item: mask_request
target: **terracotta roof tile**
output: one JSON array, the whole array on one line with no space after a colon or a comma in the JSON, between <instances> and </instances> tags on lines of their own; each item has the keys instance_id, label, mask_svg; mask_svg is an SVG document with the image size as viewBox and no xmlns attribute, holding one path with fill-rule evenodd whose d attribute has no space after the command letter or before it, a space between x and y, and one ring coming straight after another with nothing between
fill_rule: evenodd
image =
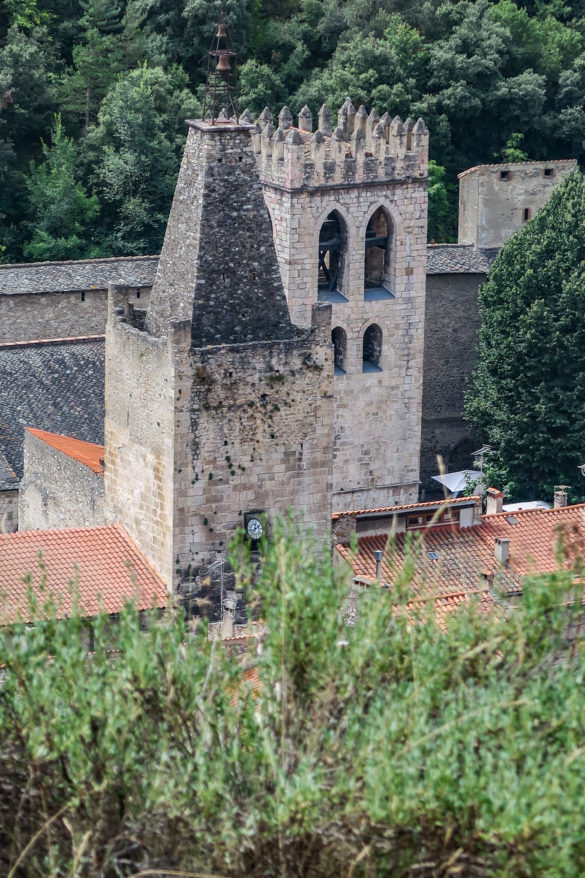
<instances>
[{"instance_id":1,"label":"terracotta roof tile","mask_svg":"<svg viewBox=\"0 0 585 878\"><path fill-rule=\"evenodd\" d=\"M352 510L334 513L331 519L336 520L343 516L354 516L370 514L374 515L380 513L399 513L415 509L420 509L427 510L457 506L474 505L479 502L479 498L475 496L466 496L466 497L443 499L438 500L383 507Z\"/></svg>"},{"instance_id":2,"label":"terracotta roof tile","mask_svg":"<svg viewBox=\"0 0 585 878\"><path fill-rule=\"evenodd\" d=\"M467 528L432 528L416 532L421 545L414 564L413 588L415 595L446 595L464 592L474 592L492 575L506 591L520 591L524 576L533 573L546 573L558 569L557 552L559 537L563 537L565 548L563 565L569 569L579 557L585 557L585 503L556 509L538 509L484 516L480 525ZM389 542L388 535L366 536L358 539L358 554L353 558L348 544L337 545L338 553L353 566L354 575L374 580L376 573L375 549L384 551L381 572L381 580L391 583L404 565L407 549L413 538L409 533L398 533ZM510 539L510 554L508 566L500 565L494 554L495 538Z\"/></svg>"},{"instance_id":3,"label":"terracotta roof tile","mask_svg":"<svg viewBox=\"0 0 585 878\"><path fill-rule=\"evenodd\" d=\"M103 475L104 472L102 463L104 455L104 446L45 431L32 428L27 428L28 432L42 440L55 449L90 468L94 473Z\"/></svg>"},{"instance_id":4,"label":"terracotta roof tile","mask_svg":"<svg viewBox=\"0 0 585 878\"><path fill-rule=\"evenodd\" d=\"M41 553L46 580L46 596L51 595L57 601L60 616L71 613L73 602L71 583L78 580L79 604L83 616L93 616L102 609L109 614L118 613L126 601L134 599L137 609L147 609L155 606L164 607L168 599L165 584L153 567L148 563L120 525L38 531L24 531L0 535L0 621L6 625L20 616L26 619L29 613L25 576L31 575L35 593L40 594L42 574L39 558Z\"/></svg>"}]
</instances>

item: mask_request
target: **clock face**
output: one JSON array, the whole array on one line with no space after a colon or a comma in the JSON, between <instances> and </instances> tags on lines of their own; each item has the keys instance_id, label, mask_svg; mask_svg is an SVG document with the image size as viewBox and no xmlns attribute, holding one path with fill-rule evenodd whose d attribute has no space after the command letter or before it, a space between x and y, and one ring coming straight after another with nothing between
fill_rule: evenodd
<instances>
[{"instance_id":1,"label":"clock face","mask_svg":"<svg viewBox=\"0 0 585 878\"><path fill-rule=\"evenodd\" d=\"M263 527L261 522L256 518L250 518L247 524L247 533L251 540L256 541L260 540L263 534Z\"/></svg>"}]
</instances>

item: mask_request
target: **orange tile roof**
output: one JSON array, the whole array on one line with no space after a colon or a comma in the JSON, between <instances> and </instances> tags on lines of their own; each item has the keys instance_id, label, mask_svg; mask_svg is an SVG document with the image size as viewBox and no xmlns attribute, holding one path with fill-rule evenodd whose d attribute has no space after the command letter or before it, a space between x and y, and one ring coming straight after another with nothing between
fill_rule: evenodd
<instances>
[{"instance_id":1,"label":"orange tile roof","mask_svg":"<svg viewBox=\"0 0 585 878\"><path fill-rule=\"evenodd\" d=\"M558 568L557 551L559 536L563 537L565 548L563 564L569 569L579 557L585 558L585 503L556 509L538 509L484 516L480 525L467 528L432 528L416 531L421 546L414 564L413 588L415 596L442 595L474 591L493 575L506 591L521 590L523 578L528 574L552 572ZM353 558L348 544L337 545L338 553L353 566L354 575L374 580L376 571L375 550L385 551L381 569L381 581L391 583L404 566L406 545L412 538L408 533L398 533L389 542L388 535L366 536L358 539L358 554ZM494 554L495 537L510 539L509 565L500 565Z\"/></svg>"},{"instance_id":2,"label":"orange tile roof","mask_svg":"<svg viewBox=\"0 0 585 878\"><path fill-rule=\"evenodd\" d=\"M45 597L51 595L58 604L58 615L63 616L71 613L73 602L70 583L77 581L80 611L84 617L90 617L103 610L109 614L118 614L126 601L134 601L138 610L166 606L168 595L164 582L155 570L144 558L137 547L119 524L107 526L36 531L24 531L0 535L0 623L7 624L19 617L28 618L29 610L25 577L30 574L36 595L41 595L42 572L39 559L41 553L46 579Z\"/></svg>"},{"instance_id":3,"label":"orange tile roof","mask_svg":"<svg viewBox=\"0 0 585 878\"><path fill-rule=\"evenodd\" d=\"M459 498L437 499L439 500L382 507L353 510L349 510L333 513L332 520L336 520L343 516L374 515L380 513L399 513L416 509L428 510L442 508L450 508L451 506L474 505L479 502L479 498L474 495Z\"/></svg>"},{"instance_id":4,"label":"orange tile roof","mask_svg":"<svg viewBox=\"0 0 585 878\"><path fill-rule=\"evenodd\" d=\"M103 475L104 470L100 461L104 458L104 446L84 441L70 437L38 429L28 427L27 431L36 437L42 440L55 449L90 468L94 473Z\"/></svg>"}]
</instances>

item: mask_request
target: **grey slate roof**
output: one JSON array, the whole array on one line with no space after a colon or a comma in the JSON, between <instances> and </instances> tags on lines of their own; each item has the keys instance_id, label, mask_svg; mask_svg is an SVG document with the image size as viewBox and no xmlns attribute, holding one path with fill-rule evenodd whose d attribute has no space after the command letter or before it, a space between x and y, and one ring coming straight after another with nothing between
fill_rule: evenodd
<instances>
[{"instance_id":1,"label":"grey slate roof","mask_svg":"<svg viewBox=\"0 0 585 878\"><path fill-rule=\"evenodd\" d=\"M0 491L16 487L14 480L10 478L10 469L20 481L23 469L23 448L25 427L34 427L96 443L103 444L104 414L104 371L105 341L103 336L38 342L0 344L0 454L8 463L8 471L0 465Z\"/></svg>"},{"instance_id":2,"label":"grey slate roof","mask_svg":"<svg viewBox=\"0 0 585 878\"><path fill-rule=\"evenodd\" d=\"M451 244L429 244L427 248L427 274L476 273L487 274L491 267L499 251L498 248L488 249L475 249L473 245Z\"/></svg>"},{"instance_id":3,"label":"grey slate roof","mask_svg":"<svg viewBox=\"0 0 585 878\"><path fill-rule=\"evenodd\" d=\"M110 282L119 282L135 287L148 287L153 285L158 263L159 256L142 256L60 262L52 262L0 265L0 295L11 295L106 289ZM427 246L427 274L465 273L487 273L498 250L476 250L472 245L438 244Z\"/></svg>"},{"instance_id":4,"label":"grey slate roof","mask_svg":"<svg viewBox=\"0 0 585 878\"><path fill-rule=\"evenodd\" d=\"M107 289L109 282L119 282L135 287L152 286L158 262L158 256L144 256L60 262L46 262L19 264L0 265L0 295L7 295Z\"/></svg>"}]
</instances>

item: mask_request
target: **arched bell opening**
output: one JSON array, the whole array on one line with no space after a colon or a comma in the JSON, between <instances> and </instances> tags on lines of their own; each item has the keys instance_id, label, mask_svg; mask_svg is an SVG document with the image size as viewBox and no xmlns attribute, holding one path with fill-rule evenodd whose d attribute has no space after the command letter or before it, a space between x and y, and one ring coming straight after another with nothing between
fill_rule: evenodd
<instances>
[{"instance_id":1,"label":"arched bell opening","mask_svg":"<svg viewBox=\"0 0 585 878\"><path fill-rule=\"evenodd\" d=\"M393 237L392 232L392 223L383 208L379 207L371 216L367 226L365 238L364 275L364 300L375 300L387 298L394 298L392 291L391 262Z\"/></svg>"},{"instance_id":2,"label":"arched bell opening","mask_svg":"<svg viewBox=\"0 0 585 878\"><path fill-rule=\"evenodd\" d=\"M344 302L348 301L343 291L347 235L346 226L340 214L336 211L332 211L323 223L319 232L318 255L318 300L326 302Z\"/></svg>"},{"instance_id":3,"label":"arched bell opening","mask_svg":"<svg viewBox=\"0 0 585 878\"><path fill-rule=\"evenodd\" d=\"M347 335L345 331L342 327L337 326L332 331L331 338L334 348L334 375L345 375L346 371L345 364L346 360L347 340Z\"/></svg>"},{"instance_id":4,"label":"arched bell opening","mask_svg":"<svg viewBox=\"0 0 585 878\"><path fill-rule=\"evenodd\" d=\"M366 330L363 337L363 353L362 372L377 372L381 371L381 363L383 334L381 328L376 324L371 324Z\"/></svg>"}]
</instances>

